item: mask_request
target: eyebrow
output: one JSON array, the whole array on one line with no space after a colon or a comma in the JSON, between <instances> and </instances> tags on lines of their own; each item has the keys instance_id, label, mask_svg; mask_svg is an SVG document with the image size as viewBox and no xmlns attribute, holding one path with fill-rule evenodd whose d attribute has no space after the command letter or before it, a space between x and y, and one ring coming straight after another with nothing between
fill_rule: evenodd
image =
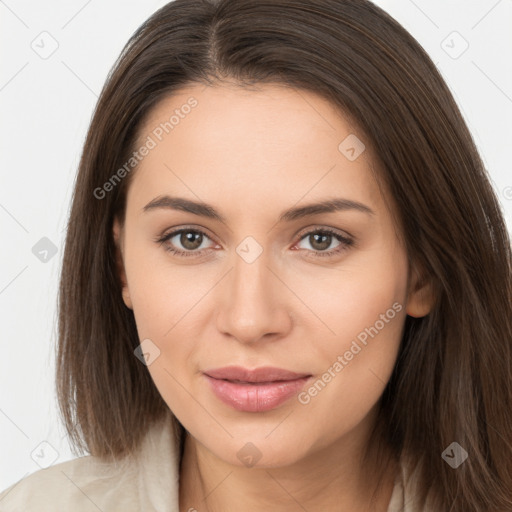
<instances>
[{"instance_id":1,"label":"eyebrow","mask_svg":"<svg viewBox=\"0 0 512 512\"><path fill-rule=\"evenodd\" d=\"M282 212L278 220L280 222L289 222L313 215L324 213L329 213L340 211L355 210L372 216L376 214L371 208L364 204L359 202L341 198L334 198L315 203L308 204L304 206L291 208ZM146 212L157 209L170 209L182 211L205 217L225 223L226 219L212 206L203 202L198 202L183 198L165 195L157 197L151 201L143 208L143 212Z\"/></svg>"}]
</instances>

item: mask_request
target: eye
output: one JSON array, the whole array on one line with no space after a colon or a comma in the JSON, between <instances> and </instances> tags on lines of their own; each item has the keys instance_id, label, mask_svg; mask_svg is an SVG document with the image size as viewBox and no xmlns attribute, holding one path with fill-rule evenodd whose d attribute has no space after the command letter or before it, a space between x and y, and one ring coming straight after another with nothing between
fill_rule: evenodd
<instances>
[{"instance_id":1,"label":"eye","mask_svg":"<svg viewBox=\"0 0 512 512\"><path fill-rule=\"evenodd\" d=\"M209 236L201 230L186 227L171 232L154 240L160 245L165 245L165 250L180 257L197 257L203 255L205 251L212 250L212 248L200 248L206 240L212 240ZM305 240L309 243L312 249L307 249L312 255L312 257L330 257L335 256L346 250L354 244L354 239L328 228L309 230L302 235L299 243ZM326 250L334 241L338 241L338 245L334 249ZM175 248L180 245L183 249Z\"/></svg>"},{"instance_id":2,"label":"eye","mask_svg":"<svg viewBox=\"0 0 512 512\"><path fill-rule=\"evenodd\" d=\"M201 255L205 249L197 250L202 246L205 239L211 239L203 231L190 228L182 228L182 229L171 232L156 240L160 245L165 244L165 250L178 256L191 257L195 257ZM176 249L176 245L180 244L185 250Z\"/></svg>"},{"instance_id":3,"label":"eye","mask_svg":"<svg viewBox=\"0 0 512 512\"><path fill-rule=\"evenodd\" d=\"M354 244L354 240L331 229L325 228L309 231L301 236L301 241L306 240L313 249L312 252L312 257L330 257L338 255ZM338 241L338 245L336 245L334 249L326 250L334 241Z\"/></svg>"}]
</instances>

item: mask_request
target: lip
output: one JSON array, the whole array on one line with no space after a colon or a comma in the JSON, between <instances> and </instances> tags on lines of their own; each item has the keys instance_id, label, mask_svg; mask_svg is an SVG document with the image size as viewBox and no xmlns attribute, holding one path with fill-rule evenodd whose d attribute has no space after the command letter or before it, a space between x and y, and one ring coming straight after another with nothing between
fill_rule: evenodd
<instances>
[{"instance_id":1,"label":"lip","mask_svg":"<svg viewBox=\"0 0 512 512\"><path fill-rule=\"evenodd\" d=\"M202 373L209 383L211 389L219 400L239 411L250 412L262 412L272 410L285 402L298 393L312 376L311 374L299 373L272 367L262 367L251 370L241 367L231 366L229 367L208 370Z\"/></svg>"}]
</instances>

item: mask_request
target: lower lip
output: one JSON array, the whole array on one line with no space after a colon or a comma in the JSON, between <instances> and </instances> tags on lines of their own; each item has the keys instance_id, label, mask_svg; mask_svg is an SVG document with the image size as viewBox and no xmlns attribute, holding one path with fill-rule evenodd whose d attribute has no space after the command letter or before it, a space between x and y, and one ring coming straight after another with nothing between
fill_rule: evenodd
<instances>
[{"instance_id":1,"label":"lower lip","mask_svg":"<svg viewBox=\"0 0 512 512\"><path fill-rule=\"evenodd\" d=\"M205 375L211 386L213 393L224 403L239 411L250 412L262 412L271 410L277 407L299 393L310 377L306 377L287 381L278 381L265 383L253 384L237 383L229 381L218 379Z\"/></svg>"}]
</instances>

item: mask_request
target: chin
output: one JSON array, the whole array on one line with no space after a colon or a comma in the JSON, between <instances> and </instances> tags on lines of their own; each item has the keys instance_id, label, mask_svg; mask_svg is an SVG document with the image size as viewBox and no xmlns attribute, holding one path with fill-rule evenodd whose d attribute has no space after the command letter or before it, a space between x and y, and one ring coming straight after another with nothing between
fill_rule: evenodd
<instances>
[{"instance_id":1,"label":"chin","mask_svg":"<svg viewBox=\"0 0 512 512\"><path fill-rule=\"evenodd\" d=\"M212 442L210 438L207 442L202 444L217 457L226 463L241 468L251 468L268 469L292 465L307 455L304 449L304 443L297 440L295 441L288 436L283 436L286 441L284 444L282 438L278 437L271 439L272 435L265 439L265 434L255 431L255 435L246 434L242 436L236 436L232 439L226 439L224 443ZM297 445L301 445L301 452L297 451Z\"/></svg>"}]
</instances>

